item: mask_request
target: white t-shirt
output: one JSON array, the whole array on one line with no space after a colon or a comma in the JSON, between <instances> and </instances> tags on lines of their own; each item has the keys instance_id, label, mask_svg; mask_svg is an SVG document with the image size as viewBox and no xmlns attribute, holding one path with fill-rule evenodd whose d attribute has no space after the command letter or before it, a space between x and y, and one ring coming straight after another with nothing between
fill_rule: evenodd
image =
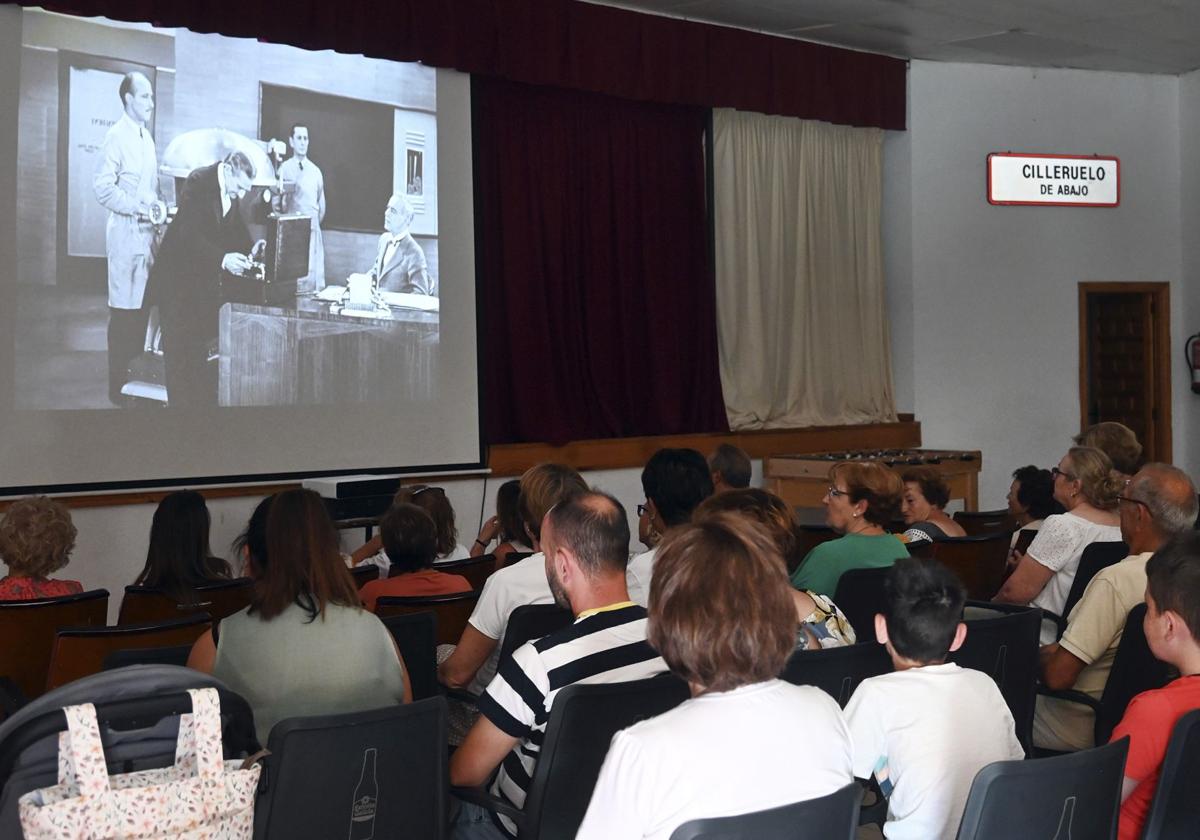
<instances>
[{"instance_id":1,"label":"white t-shirt","mask_svg":"<svg viewBox=\"0 0 1200 840\"><path fill-rule=\"evenodd\" d=\"M838 704L820 689L772 680L725 692L700 695L663 714L623 730L614 736L576 840L636 840L643 838L666 840L679 825L694 819L730 816L767 809L830 794L852 781L850 736Z\"/></svg>"},{"instance_id":2,"label":"white t-shirt","mask_svg":"<svg viewBox=\"0 0 1200 840\"><path fill-rule=\"evenodd\" d=\"M845 710L853 744L853 768L855 777L866 778L874 774L889 801L884 836L890 840L954 840L973 779L979 770L991 762L1024 758L1024 752L1016 736L1013 718L995 682L988 674L949 663L905 670L870 678L860 683Z\"/></svg>"},{"instance_id":3,"label":"white t-shirt","mask_svg":"<svg viewBox=\"0 0 1200 840\"><path fill-rule=\"evenodd\" d=\"M657 548L653 548L648 551L637 555L630 559L627 568L627 586L630 598L636 603L647 608L653 569L654 560L656 556Z\"/></svg>"},{"instance_id":4,"label":"white t-shirt","mask_svg":"<svg viewBox=\"0 0 1200 840\"><path fill-rule=\"evenodd\" d=\"M490 683L496 671L499 652L509 617L517 607L532 604L547 604L555 602L546 577L544 554L539 552L495 572L488 577L469 622L480 633L497 640L496 648L478 671L468 687L469 692L480 694Z\"/></svg>"},{"instance_id":5,"label":"white t-shirt","mask_svg":"<svg viewBox=\"0 0 1200 840\"><path fill-rule=\"evenodd\" d=\"M1120 525L1100 525L1069 512L1047 517L1026 552L1029 557L1054 573L1040 593L1031 600L1030 605L1051 611L1061 616L1084 550L1092 542L1121 541ZM1054 631L1044 626L1041 644L1047 644L1054 641Z\"/></svg>"}]
</instances>

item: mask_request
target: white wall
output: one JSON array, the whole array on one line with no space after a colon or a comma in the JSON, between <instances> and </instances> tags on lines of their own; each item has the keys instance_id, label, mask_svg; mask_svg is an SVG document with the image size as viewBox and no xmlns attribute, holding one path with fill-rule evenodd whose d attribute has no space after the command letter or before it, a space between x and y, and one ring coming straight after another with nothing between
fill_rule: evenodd
<instances>
[{"instance_id":1,"label":"white wall","mask_svg":"<svg viewBox=\"0 0 1200 840\"><path fill-rule=\"evenodd\" d=\"M1173 330L1172 352L1174 369L1173 386L1176 407L1174 433L1176 460L1188 470L1194 480L1200 477L1200 396L1190 392L1190 373L1183 363L1182 346L1187 337L1200 331L1200 71L1179 78L1179 92L1181 215L1182 273L1182 303L1178 330ZM1186 454L1186 460L1180 460L1180 454Z\"/></svg>"},{"instance_id":2,"label":"white wall","mask_svg":"<svg viewBox=\"0 0 1200 840\"><path fill-rule=\"evenodd\" d=\"M1077 284L1082 281L1162 281L1172 283L1173 335L1182 340L1184 321L1182 288L1179 82L1175 77L913 61L909 72L909 142L889 138L886 195L909 196L907 207L889 206L884 241L891 244L888 281L895 322L913 310L908 346L897 346L905 331L893 331L893 358L911 357L913 405L928 447L982 449L981 504L985 508L1001 507L1012 469L1028 463L1047 466L1057 461L1079 428ZM986 154L1007 151L1116 154L1122 161L1121 207L1108 209L990 206L986 200ZM1196 473L1196 452L1190 452L1184 422L1192 422L1192 397L1184 392L1182 372L1175 376L1175 462ZM897 363L898 390L906 375L903 361Z\"/></svg>"}]
</instances>

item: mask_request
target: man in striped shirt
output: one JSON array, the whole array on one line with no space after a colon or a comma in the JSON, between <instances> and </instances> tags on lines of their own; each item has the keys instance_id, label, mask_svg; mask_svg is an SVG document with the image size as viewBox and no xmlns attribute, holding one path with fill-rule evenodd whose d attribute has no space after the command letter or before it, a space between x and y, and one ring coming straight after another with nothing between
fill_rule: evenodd
<instances>
[{"instance_id":1,"label":"man in striped shirt","mask_svg":"<svg viewBox=\"0 0 1200 840\"><path fill-rule=\"evenodd\" d=\"M558 691L570 684L621 682L646 678L667 671L664 661L646 642L646 610L630 601L625 579L630 536L624 508L614 497L592 491L562 503L547 513L541 528L541 544L545 557L547 579L556 603L575 612L576 620L571 626L523 646L500 663L497 674L477 704L482 715L450 761L450 781L455 786L482 786L498 767L490 792L520 809L523 805L536 764L551 708ZM515 826L505 818L469 803L460 804L452 822L455 840L500 839L515 836Z\"/></svg>"}]
</instances>

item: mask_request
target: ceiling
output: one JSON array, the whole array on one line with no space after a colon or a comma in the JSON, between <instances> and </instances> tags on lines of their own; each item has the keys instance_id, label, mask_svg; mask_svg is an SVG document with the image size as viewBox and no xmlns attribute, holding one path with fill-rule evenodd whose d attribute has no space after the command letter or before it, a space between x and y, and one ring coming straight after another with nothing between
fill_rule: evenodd
<instances>
[{"instance_id":1,"label":"ceiling","mask_svg":"<svg viewBox=\"0 0 1200 840\"><path fill-rule=\"evenodd\" d=\"M610 2L604 4L788 36L829 45L896 56L939 61L1071 68L1174 75L1200 68L1200 0L621 0Z\"/></svg>"}]
</instances>

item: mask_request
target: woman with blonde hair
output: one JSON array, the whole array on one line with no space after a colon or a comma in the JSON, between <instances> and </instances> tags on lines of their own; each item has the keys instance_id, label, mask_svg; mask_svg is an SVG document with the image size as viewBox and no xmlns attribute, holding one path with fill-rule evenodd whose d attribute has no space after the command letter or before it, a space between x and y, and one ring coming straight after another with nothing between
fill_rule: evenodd
<instances>
[{"instance_id":1,"label":"woman with blonde hair","mask_svg":"<svg viewBox=\"0 0 1200 840\"><path fill-rule=\"evenodd\" d=\"M51 579L49 575L66 567L78 533L64 504L41 495L16 501L8 509L0 523L0 558L8 568L8 575L0 580L0 600L20 600L66 596L83 592L82 584L73 580Z\"/></svg>"},{"instance_id":2,"label":"woman with blonde hair","mask_svg":"<svg viewBox=\"0 0 1200 840\"><path fill-rule=\"evenodd\" d=\"M1122 539L1117 508L1123 481L1114 470L1111 459L1101 450L1089 447L1072 447L1051 471L1054 482L1054 498L1066 509L1065 513L1048 516L1024 555L1018 556L1014 570L994 599L998 602L1035 606L1061 616L1084 549L1093 542L1116 542ZM1048 627L1042 640L1045 644L1054 640Z\"/></svg>"}]
</instances>

